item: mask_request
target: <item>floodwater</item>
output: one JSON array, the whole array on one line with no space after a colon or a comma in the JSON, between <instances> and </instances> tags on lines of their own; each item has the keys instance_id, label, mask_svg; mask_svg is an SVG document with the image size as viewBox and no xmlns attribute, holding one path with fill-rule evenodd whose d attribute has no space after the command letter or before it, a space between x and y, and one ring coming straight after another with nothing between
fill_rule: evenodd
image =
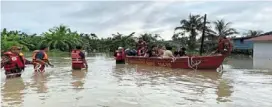
<instances>
[{"instance_id":1,"label":"floodwater","mask_svg":"<svg viewBox=\"0 0 272 107\"><path fill-rule=\"evenodd\" d=\"M259 107L272 107L272 70L258 70L252 68L252 60L248 58L235 58L228 59L224 66L224 72L222 73L175 69L156 67L133 65L116 65L113 58L105 54L92 54L87 58L90 69L79 71L72 71L70 65L70 59L68 56L58 57L51 57L55 68L47 68L46 73L33 73L33 66L29 65L23 74L21 78L6 79L3 71L1 74L1 102L3 107Z\"/></svg>"}]
</instances>

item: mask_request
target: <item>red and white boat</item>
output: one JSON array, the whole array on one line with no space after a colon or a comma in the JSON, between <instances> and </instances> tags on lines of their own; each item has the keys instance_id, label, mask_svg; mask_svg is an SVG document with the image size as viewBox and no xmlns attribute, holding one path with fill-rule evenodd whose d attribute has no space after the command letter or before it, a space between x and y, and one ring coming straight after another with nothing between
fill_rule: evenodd
<instances>
[{"instance_id":1,"label":"red and white boat","mask_svg":"<svg viewBox=\"0 0 272 107\"><path fill-rule=\"evenodd\" d=\"M133 64L141 64L153 66L158 66L174 68L191 69L201 69L199 70L210 69L216 71L216 69L220 67L222 64L227 55L231 52L232 48L232 46L228 46L229 45L231 45L232 44L228 42L230 41L225 41L218 44L221 51L220 52L223 50L225 51L225 47L222 45L225 45L225 43L228 43L227 47L227 53L224 52L225 55L220 54L207 56L201 56L201 54L203 51L203 46L205 34L205 29L203 29L201 42L200 55L198 56L187 56L179 57L174 59L170 58L162 58L156 57L154 58L150 57L132 56L128 56L125 58L126 62L126 63ZM204 20L204 26L205 28L206 20L206 15L205 13Z\"/></svg>"},{"instance_id":2,"label":"red and white boat","mask_svg":"<svg viewBox=\"0 0 272 107\"><path fill-rule=\"evenodd\" d=\"M125 62L129 64L142 64L152 66L159 66L172 68L191 69L200 69L198 70L205 69L213 69L215 70L221 66L225 58L225 56L218 54L219 55L203 56L188 56L178 57L174 59L170 58L151 57L133 56L126 56L125 60L126 60Z\"/></svg>"}]
</instances>

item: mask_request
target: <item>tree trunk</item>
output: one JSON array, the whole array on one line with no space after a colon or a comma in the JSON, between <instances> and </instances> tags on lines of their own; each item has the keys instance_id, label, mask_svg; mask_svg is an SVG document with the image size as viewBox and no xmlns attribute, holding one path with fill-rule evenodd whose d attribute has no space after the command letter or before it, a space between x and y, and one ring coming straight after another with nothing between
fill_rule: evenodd
<instances>
[{"instance_id":1,"label":"tree trunk","mask_svg":"<svg viewBox=\"0 0 272 107\"><path fill-rule=\"evenodd\" d=\"M189 50L195 50L196 46L195 47L196 37L196 32L193 28L191 31L191 34L189 38L188 45Z\"/></svg>"}]
</instances>

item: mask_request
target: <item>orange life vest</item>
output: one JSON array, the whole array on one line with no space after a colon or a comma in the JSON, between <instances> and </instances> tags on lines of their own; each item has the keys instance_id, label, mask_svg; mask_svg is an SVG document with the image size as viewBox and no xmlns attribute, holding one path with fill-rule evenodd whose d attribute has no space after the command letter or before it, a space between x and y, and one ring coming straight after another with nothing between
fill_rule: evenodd
<instances>
[{"instance_id":1,"label":"orange life vest","mask_svg":"<svg viewBox=\"0 0 272 107\"><path fill-rule=\"evenodd\" d=\"M37 63L36 58L37 53L42 52L43 52L44 56L42 60L46 62L48 61L48 56L45 51L41 50L36 50L34 51L33 52L32 57L32 61L33 63Z\"/></svg>"},{"instance_id":2,"label":"orange life vest","mask_svg":"<svg viewBox=\"0 0 272 107\"><path fill-rule=\"evenodd\" d=\"M23 63L19 55L17 54L15 54L11 52L5 52L4 55L8 56L10 60L9 62L4 65L4 66L5 71L9 71L12 70L20 68L18 69L24 69L25 68L24 61Z\"/></svg>"},{"instance_id":3,"label":"orange life vest","mask_svg":"<svg viewBox=\"0 0 272 107\"><path fill-rule=\"evenodd\" d=\"M83 63L83 60L79 54L81 51L79 50L73 50L71 53L72 62L73 64L78 63Z\"/></svg>"}]
</instances>

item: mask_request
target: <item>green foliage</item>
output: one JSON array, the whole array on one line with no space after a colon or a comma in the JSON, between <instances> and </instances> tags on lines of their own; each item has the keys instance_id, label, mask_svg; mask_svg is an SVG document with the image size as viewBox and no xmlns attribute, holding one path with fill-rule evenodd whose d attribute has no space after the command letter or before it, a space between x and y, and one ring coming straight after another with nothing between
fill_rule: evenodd
<instances>
[{"instance_id":1,"label":"green foliage","mask_svg":"<svg viewBox=\"0 0 272 107\"><path fill-rule=\"evenodd\" d=\"M256 30L257 31L253 30L249 30L245 35L249 37L255 37L261 35L263 32L264 31Z\"/></svg>"},{"instance_id":2,"label":"green foliage","mask_svg":"<svg viewBox=\"0 0 272 107\"><path fill-rule=\"evenodd\" d=\"M86 51L106 52L110 52L114 51L119 47L123 47L132 49L136 47L136 43L138 38L134 36L135 32L133 32L130 34L121 34L117 32L116 34L112 34L112 36L107 38L99 38L96 34L92 33L88 34L84 33L80 33L73 31L67 26L63 25L59 25L49 29L48 31L38 35L36 34L27 34L23 32L17 31L9 31L4 28L1 33L1 50L6 50L12 46L16 45L22 47L24 51L31 51L36 50L40 48L40 46L44 45L48 46L51 51L55 51L57 52L61 51L65 52L69 52L73 49L78 45L82 46ZM203 17L199 15L189 15L188 19L182 19L180 22L180 26L175 28L175 30L181 30L183 31L173 35L172 40L168 41L163 40L158 34L153 34L145 33L140 35L139 37L144 39L149 45L147 46L151 47L153 45L170 46L174 48L174 49L182 47L186 47L190 53L197 53L197 46L200 44L196 37L201 34L202 30L204 29L203 22ZM219 20L213 23L215 26L214 30L211 30L210 24L208 21L205 27L208 35L213 35L220 36L218 35L227 36L234 34L237 34L236 30L230 27L230 22L226 23L224 20ZM253 32L253 31L248 34L251 36L259 35L259 32ZM184 35L189 33L189 36Z\"/></svg>"},{"instance_id":3,"label":"green foliage","mask_svg":"<svg viewBox=\"0 0 272 107\"><path fill-rule=\"evenodd\" d=\"M209 36L215 36L213 37L224 36L230 36L238 33L236 30L236 29L230 27L231 23L230 22L226 22L222 19L223 20L218 20L212 23L214 26L212 29L211 24L208 20L206 23L206 25L204 28L204 17L203 17L199 15L192 15L190 14L188 18L189 19L182 19L180 22L181 26L175 28L175 32L177 30L182 30L181 32L175 33L172 37L173 42L179 44L184 47L187 47L188 50L193 52L197 50L198 46L200 46L200 40L196 40L196 37L201 35L203 29L205 28L205 38ZM213 44L217 43L217 39L213 39L211 40ZM189 34L189 36L186 36L186 34Z\"/></svg>"},{"instance_id":4,"label":"green foliage","mask_svg":"<svg viewBox=\"0 0 272 107\"><path fill-rule=\"evenodd\" d=\"M230 36L235 34L239 34L238 33L236 30L236 29L230 27L231 23L232 22L225 22L225 20L221 19L222 20L218 20L214 22L213 23L215 27L214 26L214 31L212 30L209 31L208 34L216 36Z\"/></svg>"},{"instance_id":5,"label":"green foliage","mask_svg":"<svg viewBox=\"0 0 272 107\"><path fill-rule=\"evenodd\" d=\"M6 50L12 46L18 46L22 47L26 51L31 51L39 49L42 46L48 46L51 51L58 52L62 51L66 52L70 52L73 49L78 45L83 46L83 50L84 49L88 51L94 51L94 50L102 52L115 51L118 47L122 46L120 47L131 48L129 49L135 48L136 44L136 37L134 37L135 31L130 34L126 35L118 33L116 34L112 34L112 37L104 38L99 39L96 34L92 33L90 34L78 33L75 31L71 31L71 29L66 26L62 25L59 25L61 26L51 28L48 32L45 32L40 35L35 34L29 35L25 33L22 33L18 31L7 31L5 28L1 33L1 40L2 38L1 44L2 50ZM144 35L140 35L145 38L148 42L155 43L157 42L158 35L153 36L152 34L142 34Z\"/></svg>"}]
</instances>

